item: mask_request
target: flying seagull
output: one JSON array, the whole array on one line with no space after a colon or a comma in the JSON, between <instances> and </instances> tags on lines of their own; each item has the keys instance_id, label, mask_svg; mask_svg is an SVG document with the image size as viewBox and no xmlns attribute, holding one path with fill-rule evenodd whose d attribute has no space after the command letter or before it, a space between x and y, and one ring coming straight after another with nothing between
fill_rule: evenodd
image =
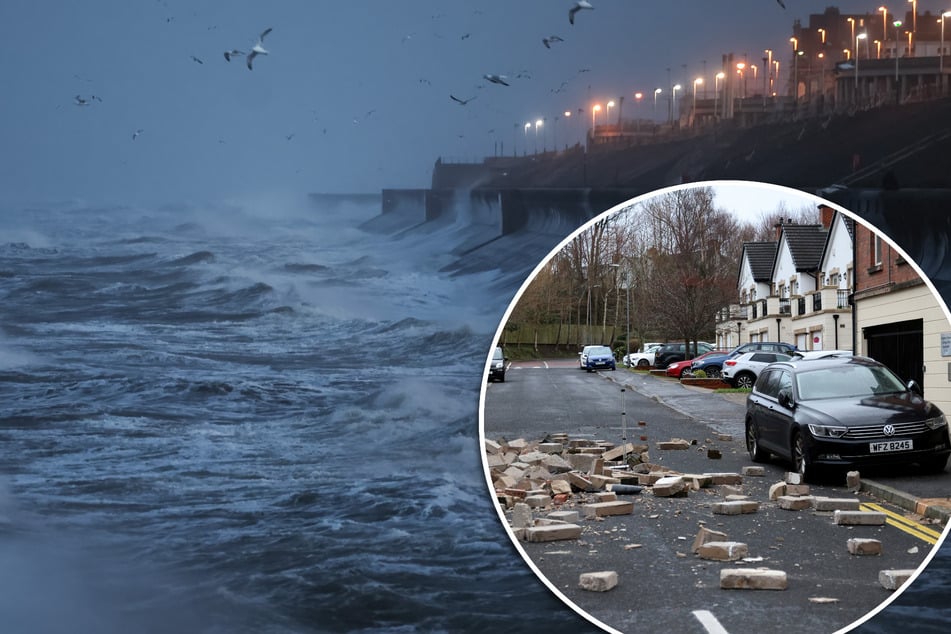
<instances>
[{"instance_id":1,"label":"flying seagull","mask_svg":"<svg viewBox=\"0 0 951 634\"><path fill-rule=\"evenodd\" d=\"M546 38L543 38L542 42L546 48L551 48L551 44L557 42L563 42L563 39L556 35L552 35Z\"/></svg>"},{"instance_id":2,"label":"flying seagull","mask_svg":"<svg viewBox=\"0 0 951 634\"><path fill-rule=\"evenodd\" d=\"M584 9L592 10L595 8L586 0L578 0L572 7L569 11L569 20L570 24L574 25L575 15L578 11Z\"/></svg>"},{"instance_id":3,"label":"flying seagull","mask_svg":"<svg viewBox=\"0 0 951 634\"><path fill-rule=\"evenodd\" d=\"M450 98L461 105L465 105L469 102L476 98L475 97L471 97L467 99L461 99L451 94L450 93Z\"/></svg>"},{"instance_id":4,"label":"flying seagull","mask_svg":"<svg viewBox=\"0 0 951 634\"><path fill-rule=\"evenodd\" d=\"M88 105L88 100L83 98L79 95L74 96L75 101L75 105L79 106L83 106Z\"/></svg>"},{"instance_id":5,"label":"flying seagull","mask_svg":"<svg viewBox=\"0 0 951 634\"><path fill-rule=\"evenodd\" d=\"M784 9L786 9L786 6L783 0L777 0L777 3Z\"/></svg>"},{"instance_id":6,"label":"flying seagull","mask_svg":"<svg viewBox=\"0 0 951 634\"><path fill-rule=\"evenodd\" d=\"M144 130L142 129L138 129L133 133L132 138L133 142Z\"/></svg>"},{"instance_id":7,"label":"flying seagull","mask_svg":"<svg viewBox=\"0 0 951 634\"><path fill-rule=\"evenodd\" d=\"M224 54L226 61L230 62L232 57L240 56L245 54L243 52L235 49L230 50L232 51L225 51Z\"/></svg>"},{"instance_id":8,"label":"flying seagull","mask_svg":"<svg viewBox=\"0 0 951 634\"><path fill-rule=\"evenodd\" d=\"M199 64L203 64L203 61L199 58L193 55L191 56L190 56L192 60Z\"/></svg>"},{"instance_id":9,"label":"flying seagull","mask_svg":"<svg viewBox=\"0 0 951 634\"><path fill-rule=\"evenodd\" d=\"M247 57L247 67L252 71L252 62L255 57L260 54L267 55L268 51L263 48L263 39L271 32L272 28L267 28L260 34L258 41L251 50Z\"/></svg>"},{"instance_id":10,"label":"flying seagull","mask_svg":"<svg viewBox=\"0 0 951 634\"><path fill-rule=\"evenodd\" d=\"M509 86L510 84L506 82L507 76L503 75L490 74L486 74L482 77L493 83L500 84L505 86Z\"/></svg>"}]
</instances>

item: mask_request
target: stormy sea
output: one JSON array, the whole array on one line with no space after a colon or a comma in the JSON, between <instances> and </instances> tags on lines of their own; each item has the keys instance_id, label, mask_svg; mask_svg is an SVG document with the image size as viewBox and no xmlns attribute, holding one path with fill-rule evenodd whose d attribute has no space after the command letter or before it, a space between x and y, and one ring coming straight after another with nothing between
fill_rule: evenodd
<instances>
[{"instance_id":1,"label":"stormy sea","mask_svg":"<svg viewBox=\"0 0 951 634\"><path fill-rule=\"evenodd\" d=\"M481 468L478 440L478 404L483 368L496 327L525 276L572 227L551 223L543 230L491 239L492 224L464 212L426 223L417 209L380 217L380 201L261 200L208 206L96 207L76 202L0 211L0 631L19 633L220 633L544 631L548 633L598 631L540 584L512 547L492 508ZM909 601L946 604L949 558L940 556ZM925 616L919 604L869 622L882 632Z\"/></svg>"}]
</instances>

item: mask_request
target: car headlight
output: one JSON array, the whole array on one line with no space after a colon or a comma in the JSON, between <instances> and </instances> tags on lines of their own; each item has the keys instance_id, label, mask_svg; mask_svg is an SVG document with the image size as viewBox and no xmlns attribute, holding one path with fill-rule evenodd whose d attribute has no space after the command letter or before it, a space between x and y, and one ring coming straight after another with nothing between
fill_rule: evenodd
<instances>
[{"instance_id":1,"label":"car headlight","mask_svg":"<svg viewBox=\"0 0 951 634\"><path fill-rule=\"evenodd\" d=\"M928 419L925 422L929 429L935 430L947 426L947 420L944 415L940 415L940 416Z\"/></svg>"},{"instance_id":2,"label":"car headlight","mask_svg":"<svg viewBox=\"0 0 951 634\"><path fill-rule=\"evenodd\" d=\"M495 362L494 364L494 368L496 369L500 369L501 368L504 366L504 362Z\"/></svg>"},{"instance_id":3,"label":"car headlight","mask_svg":"<svg viewBox=\"0 0 951 634\"><path fill-rule=\"evenodd\" d=\"M811 434L815 437L838 438L842 437L847 433L848 429L847 427L837 426L832 426L812 424L808 424L808 428Z\"/></svg>"}]
</instances>

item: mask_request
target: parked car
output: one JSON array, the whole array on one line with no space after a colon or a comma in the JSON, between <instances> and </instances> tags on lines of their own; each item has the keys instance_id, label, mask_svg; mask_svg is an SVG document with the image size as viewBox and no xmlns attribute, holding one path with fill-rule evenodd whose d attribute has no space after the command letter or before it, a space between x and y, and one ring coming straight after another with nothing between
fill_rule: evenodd
<instances>
[{"instance_id":1,"label":"parked car","mask_svg":"<svg viewBox=\"0 0 951 634\"><path fill-rule=\"evenodd\" d=\"M584 355L585 361L584 368L589 372L600 368L616 370L616 362L613 353L609 347L605 346L591 346Z\"/></svg>"},{"instance_id":2,"label":"parked car","mask_svg":"<svg viewBox=\"0 0 951 634\"><path fill-rule=\"evenodd\" d=\"M644 349L646 350L644 352L636 353L632 353L626 357L625 365L632 367L636 367L644 369L654 365L655 353L663 344L656 344Z\"/></svg>"},{"instance_id":3,"label":"parked car","mask_svg":"<svg viewBox=\"0 0 951 634\"><path fill-rule=\"evenodd\" d=\"M666 367L666 375L670 377L680 378L685 375L689 376L692 363L712 355L724 355L730 352L727 350L718 350L709 351L695 358L672 363Z\"/></svg>"},{"instance_id":4,"label":"parked car","mask_svg":"<svg viewBox=\"0 0 951 634\"><path fill-rule=\"evenodd\" d=\"M654 366L658 368L665 368L671 363L684 360L689 356L693 356L694 349L692 344L682 343L669 343L663 344L655 353ZM698 342L696 350L698 355L708 352L713 349L713 345L703 342Z\"/></svg>"},{"instance_id":5,"label":"parked car","mask_svg":"<svg viewBox=\"0 0 951 634\"><path fill-rule=\"evenodd\" d=\"M590 350L600 346L592 345L586 345L579 353L579 369L586 369L587 355Z\"/></svg>"},{"instance_id":6,"label":"parked car","mask_svg":"<svg viewBox=\"0 0 951 634\"><path fill-rule=\"evenodd\" d=\"M814 479L817 471L828 467L857 468L876 465L917 463L925 472L940 472L946 467L951 448L947 419L940 409L922 397L921 389L914 380L905 384L883 364L864 356L832 356L825 358L777 362L763 369L747 399L745 422L746 447L753 462L764 461L773 453L790 462L805 479Z\"/></svg>"},{"instance_id":7,"label":"parked car","mask_svg":"<svg viewBox=\"0 0 951 634\"><path fill-rule=\"evenodd\" d=\"M494 350L492 359L490 363L489 373L488 377L489 381L493 380L497 380L501 382L505 381L506 364L507 360L501 347L497 346Z\"/></svg>"},{"instance_id":8,"label":"parked car","mask_svg":"<svg viewBox=\"0 0 951 634\"><path fill-rule=\"evenodd\" d=\"M791 360L791 355L775 352L754 351L744 353L732 359L728 359L724 361L720 377L731 386L737 388L752 388L761 370L770 364L779 361Z\"/></svg>"},{"instance_id":9,"label":"parked car","mask_svg":"<svg viewBox=\"0 0 951 634\"><path fill-rule=\"evenodd\" d=\"M694 374L699 370L704 371L708 377L720 377L723 363L727 359L736 357L746 352L761 351L778 352L791 355L798 350L795 345L782 342L750 342L736 347L726 355L712 355L691 365L691 370Z\"/></svg>"}]
</instances>

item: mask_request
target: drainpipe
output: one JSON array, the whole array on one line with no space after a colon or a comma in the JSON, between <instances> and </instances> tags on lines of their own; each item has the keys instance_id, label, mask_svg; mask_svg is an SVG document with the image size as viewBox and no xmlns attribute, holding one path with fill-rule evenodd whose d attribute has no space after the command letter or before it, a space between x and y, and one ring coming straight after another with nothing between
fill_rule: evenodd
<instances>
[{"instance_id":1,"label":"drainpipe","mask_svg":"<svg viewBox=\"0 0 951 634\"><path fill-rule=\"evenodd\" d=\"M838 350L838 322L840 315L837 313L833 314L834 328L834 349Z\"/></svg>"},{"instance_id":2,"label":"drainpipe","mask_svg":"<svg viewBox=\"0 0 951 634\"><path fill-rule=\"evenodd\" d=\"M781 343L781 318L776 318L777 328L777 337L776 341Z\"/></svg>"}]
</instances>

